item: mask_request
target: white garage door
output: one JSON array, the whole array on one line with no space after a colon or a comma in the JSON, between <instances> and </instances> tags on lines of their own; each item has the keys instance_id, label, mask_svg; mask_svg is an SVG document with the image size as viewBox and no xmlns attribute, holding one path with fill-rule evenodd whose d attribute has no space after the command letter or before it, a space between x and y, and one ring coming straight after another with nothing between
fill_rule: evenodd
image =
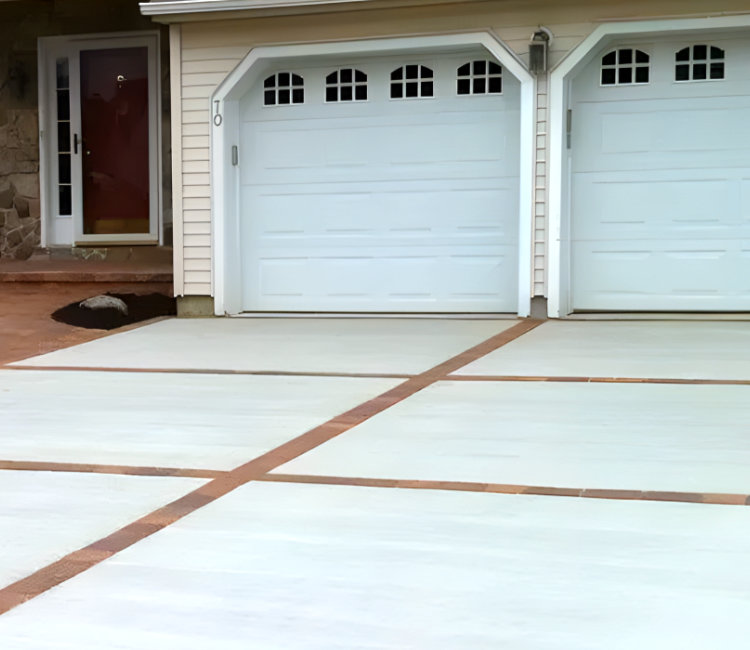
<instances>
[{"instance_id":1,"label":"white garage door","mask_svg":"<svg viewBox=\"0 0 750 650\"><path fill-rule=\"evenodd\" d=\"M750 40L737 38L693 37L664 41L621 44L601 51L573 82L571 153L572 168L571 235L572 304L576 310L750 311Z\"/></svg>"},{"instance_id":2,"label":"white garage door","mask_svg":"<svg viewBox=\"0 0 750 650\"><path fill-rule=\"evenodd\" d=\"M240 153L243 310L257 311L426 312L517 312L517 276L519 129L520 84L483 53L469 52L449 55L396 56L309 64L290 60L263 73L254 88L242 99Z\"/></svg>"}]
</instances>

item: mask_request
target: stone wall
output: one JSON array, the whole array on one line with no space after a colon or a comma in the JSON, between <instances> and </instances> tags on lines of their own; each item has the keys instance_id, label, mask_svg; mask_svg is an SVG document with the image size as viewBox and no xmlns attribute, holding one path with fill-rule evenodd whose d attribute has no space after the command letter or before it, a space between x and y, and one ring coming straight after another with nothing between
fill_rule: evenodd
<instances>
[{"instance_id":1,"label":"stone wall","mask_svg":"<svg viewBox=\"0 0 750 650\"><path fill-rule=\"evenodd\" d=\"M0 2L0 258L26 259L40 244L39 170L37 72L37 45L39 37L69 34L90 34L117 31L162 30L162 54L161 58L163 101L162 149L164 170L170 170L168 78L168 35L165 29L139 14L138 0L17 0L13 2ZM171 233L171 207L170 192L165 192L163 211L167 232ZM167 176L163 182L170 183Z\"/></svg>"}]
</instances>

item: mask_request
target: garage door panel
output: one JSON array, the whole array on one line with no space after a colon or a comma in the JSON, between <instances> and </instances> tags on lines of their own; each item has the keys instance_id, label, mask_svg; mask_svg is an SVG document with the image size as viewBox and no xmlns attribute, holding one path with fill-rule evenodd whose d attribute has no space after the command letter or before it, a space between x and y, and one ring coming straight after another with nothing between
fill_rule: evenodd
<instances>
[{"instance_id":1,"label":"garage door panel","mask_svg":"<svg viewBox=\"0 0 750 650\"><path fill-rule=\"evenodd\" d=\"M587 155L574 157L574 172L637 170L646 167L650 169L682 169L713 166L720 155L723 167L747 167L747 152L750 148L750 121L746 118L750 111L750 98L732 98L718 97L702 109L696 109L695 102L686 100L632 101L622 103L582 104L576 108L575 117L576 128L574 145L576 149L585 151ZM720 101L732 101L733 107L722 106Z\"/></svg>"},{"instance_id":2,"label":"garage door panel","mask_svg":"<svg viewBox=\"0 0 750 650\"><path fill-rule=\"evenodd\" d=\"M683 35L641 45L650 55L649 84L602 86L599 80L602 50L572 82L573 122L571 145L571 294L573 310L700 311L750 311L750 119L750 41L734 37L720 40L725 53L726 78L707 81L675 83L675 53L691 43L702 43L701 35L692 35L687 44ZM713 34L708 45L719 42Z\"/></svg>"},{"instance_id":3,"label":"garage door panel","mask_svg":"<svg viewBox=\"0 0 750 650\"><path fill-rule=\"evenodd\" d=\"M703 239L676 242L630 241L610 242L577 242L574 246L573 282L577 288L577 303L580 309L619 310L626 304L628 310L664 310L667 303L670 310L703 311L739 311L750 310L750 276L745 272L750 261L750 240L719 240L707 242Z\"/></svg>"},{"instance_id":4,"label":"garage door panel","mask_svg":"<svg viewBox=\"0 0 750 650\"><path fill-rule=\"evenodd\" d=\"M512 287L507 286L508 270L515 264L515 252L490 246L486 255L457 255L435 247L427 247L421 255L411 255L382 257L347 256L340 251L323 251L315 258L261 259L259 265L259 291L253 292L257 297L247 296L254 309L302 311L317 309L334 311L349 310L345 305L353 305L353 311L409 311L422 312L439 311L447 308L486 311L496 310L499 305L507 310L514 310L514 302L506 297L512 294ZM445 275L450 280L441 281ZM493 289L480 290L489 286Z\"/></svg>"},{"instance_id":5,"label":"garage door panel","mask_svg":"<svg viewBox=\"0 0 750 650\"><path fill-rule=\"evenodd\" d=\"M651 240L708 238L719 239L734 236L750 237L750 221L746 216L750 211L747 201L750 195L745 187L747 181L737 178L702 178L679 174L624 172L617 174L576 174L573 185L574 209L577 214L587 214L586 220L573 221L572 239L647 239ZM728 175L729 170L716 170L718 176Z\"/></svg>"},{"instance_id":6,"label":"garage door panel","mask_svg":"<svg viewBox=\"0 0 750 650\"><path fill-rule=\"evenodd\" d=\"M250 310L291 311L437 312L444 311L513 312L517 311L520 84L510 77L504 80L503 95L456 96L456 69L476 55L425 56L423 63L435 71L435 97L394 101L389 98L390 72L404 63L401 57L372 58L360 62L299 70L305 81L305 104L262 108L262 93L257 87L242 100L240 136L241 239L243 247L243 307ZM326 75L334 69L351 65L368 73L368 101L327 103L322 99Z\"/></svg>"}]
</instances>

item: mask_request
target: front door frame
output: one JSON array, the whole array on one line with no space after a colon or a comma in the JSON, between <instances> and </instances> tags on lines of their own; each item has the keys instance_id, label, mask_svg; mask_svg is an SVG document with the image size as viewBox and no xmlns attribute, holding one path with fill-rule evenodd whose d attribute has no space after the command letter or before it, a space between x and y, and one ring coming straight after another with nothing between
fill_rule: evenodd
<instances>
[{"instance_id":1,"label":"front door frame","mask_svg":"<svg viewBox=\"0 0 750 650\"><path fill-rule=\"evenodd\" d=\"M161 177L162 179L161 125L160 35L158 31L142 31L41 37L38 42L39 139L40 167L41 238L41 247L58 246L142 245L163 243ZM55 62L58 57L68 57L70 63L71 125L77 121L80 134L80 97L78 64L80 51L88 49L112 49L124 47L146 47L148 51L149 135L149 167L150 171L149 190L149 233L92 235L83 234L83 213L80 171L80 158L73 162L73 183L79 186L73 188L73 208L71 217L57 215L56 127L56 115Z\"/></svg>"}]
</instances>

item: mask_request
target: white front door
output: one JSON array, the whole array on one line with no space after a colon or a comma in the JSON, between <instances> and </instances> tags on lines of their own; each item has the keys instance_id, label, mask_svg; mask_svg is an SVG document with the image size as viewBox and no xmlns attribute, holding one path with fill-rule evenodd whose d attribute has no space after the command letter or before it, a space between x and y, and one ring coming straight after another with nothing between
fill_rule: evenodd
<instances>
[{"instance_id":1,"label":"white front door","mask_svg":"<svg viewBox=\"0 0 750 650\"><path fill-rule=\"evenodd\" d=\"M281 62L265 72L241 102L241 137L238 155L241 181L240 232L242 250L243 310L256 311L419 312L517 312L520 83L482 52L468 51L462 54L390 56L308 63L298 61Z\"/></svg>"},{"instance_id":2,"label":"white front door","mask_svg":"<svg viewBox=\"0 0 750 650\"><path fill-rule=\"evenodd\" d=\"M655 311L750 311L750 66L750 42L746 38L691 35L617 44L600 51L572 82L571 191L571 249L572 305L574 310Z\"/></svg>"},{"instance_id":3,"label":"white front door","mask_svg":"<svg viewBox=\"0 0 750 650\"><path fill-rule=\"evenodd\" d=\"M156 35L113 35L105 38L71 37L44 39L40 40L40 75L42 82L40 109L42 136L42 167L44 240L46 245L84 245L134 243L159 243L158 90L158 51Z\"/></svg>"}]
</instances>

